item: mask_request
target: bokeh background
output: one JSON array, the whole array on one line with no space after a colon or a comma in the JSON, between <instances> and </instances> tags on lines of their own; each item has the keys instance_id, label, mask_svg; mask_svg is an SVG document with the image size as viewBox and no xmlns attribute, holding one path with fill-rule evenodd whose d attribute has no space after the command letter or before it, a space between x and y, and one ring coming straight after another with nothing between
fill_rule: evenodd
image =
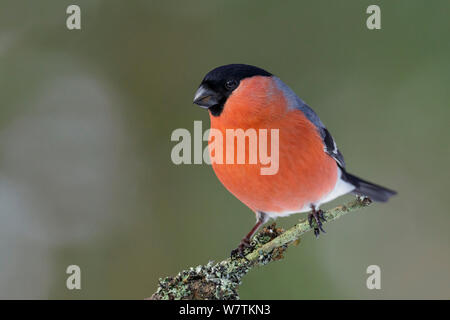
<instances>
[{"instance_id":1,"label":"bokeh background","mask_svg":"<svg viewBox=\"0 0 450 320\"><path fill-rule=\"evenodd\" d=\"M230 1L33 1L1 0L0 11L0 298L117 299L142 299L153 294L159 277L173 275L184 268L225 258L254 223L254 215L219 183L209 165L174 165L170 159L172 130L179 128L193 129L193 120L204 120L204 130L209 126L208 113L192 104L193 95L204 74L215 66L231 63L246 63L263 67L280 77L317 112L333 134L345 156L349 171L398 190L400 194L387 204L378 204L326 226L327 234L317 240L309 232L298 247L291 247L282 261L251 271L240 288L242 299L331 299L450 298L450 234L449 229L450 149L449 145L450 89L450 3L446 1ZM74 264L82 267L82 290L66 290L66 266ZM371 31L366 28L366 9L371 3L381 6L382 30ZM67 5L78 4L81 8L82 30L66 30ZM381 290L366 289L366 267L373 264L381 266ZM299 215L278 220L278 224L287 227L299 220ZM326 208L349 200L341 197Z\"/></svg>"}]
</instances>

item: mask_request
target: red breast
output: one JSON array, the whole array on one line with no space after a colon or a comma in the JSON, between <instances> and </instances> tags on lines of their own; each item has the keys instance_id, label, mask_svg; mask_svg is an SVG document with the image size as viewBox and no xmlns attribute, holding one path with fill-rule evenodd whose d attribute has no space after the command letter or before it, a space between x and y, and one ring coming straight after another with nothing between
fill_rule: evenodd
<instances>
[{"instance_id":1,"label":"red breast","mask_svg":"<svg viewBox=\"0 0 450 320\"><path fill-rule=\"evenodd\" d=\"M213 168L218 178L229 191L245 204L253 210L282 215L291 212L298 212L313 203L320 202L335 186L338 176L337 162L324 152L324 144L315 126L304 115L300 110L288 108L288 102L283 92L277 86L272 77L260 76L243 79L226 102L221 116L210 116L211 122L211 128L221 130L223 137L223 164L213 163ZM241 129L246 130L252 128L258 131L263 128L268 130L268 150L270 150L270 135L271 129L279 129L279 157L278 172L273 175L261 175L261 167L268 167L258 161L257 164L249 164L249 146L247 141L246 148L246 164L236 164L237 147L236 142L234 146L235 164L226 163L226 154L233 151L226 148L226 129ZM211 159L215 156L215 151L211 149ZM210 138L210 145L214 141Z\"/></svg>"}]
</instances>

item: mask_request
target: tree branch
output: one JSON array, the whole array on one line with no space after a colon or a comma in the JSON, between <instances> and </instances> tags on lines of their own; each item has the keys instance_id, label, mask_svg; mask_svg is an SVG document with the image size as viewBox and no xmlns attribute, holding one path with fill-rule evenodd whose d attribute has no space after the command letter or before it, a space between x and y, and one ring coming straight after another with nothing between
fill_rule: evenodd
<instances>
[{"instance_id":1,"label":"tree branch","mask_svg":"<svg viewBox=\"0 0 450 320\"><path fill-rule=\"evenodd\" d=\"M243 277L255 266L261 266L273 261L282 259L284 252L290 244L299 244L300 236L314 228L315 224L311 227L305 218L286 231L276 227L275 223L265 228L255 236L251 243L252 248L246 249L244 258L229 258L214 264L213 260L206 264L180 271L175 277L167 277L159 280L158 290L148 299L155 300L192 299L211 300L218 299L235 300L240 299L237 290ZM350 212L371 205L371 199L364 197L359 197L344 205L325 211L324 215L328 223Z\"/></svg>"}]
</instances>

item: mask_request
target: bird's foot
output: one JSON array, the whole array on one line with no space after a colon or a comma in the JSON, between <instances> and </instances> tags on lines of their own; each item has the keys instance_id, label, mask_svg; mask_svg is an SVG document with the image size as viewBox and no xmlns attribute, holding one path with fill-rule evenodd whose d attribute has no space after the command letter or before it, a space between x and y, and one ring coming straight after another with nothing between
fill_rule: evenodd
<instances>
[{"instance_id":1,"label":"bird's foot","mask_svg":"<svg viewBox=\"0 0 450 320\"><path fill-rule=\"evenodd\" d=\"M324 216L323 210L317 210L313 207L312 206L312 211L308 215L308 221L311 228L314 228L314 235L315 235L317 239L320 233L321 232L326 233L322 226L322 221L326 223L326 219ZM315 222L315 226L313 226L313 218Z\"/></svg>"},{"instance_id":2,"label":"bird's foot","mask_svg":"<svg viewBox=\"0 0 450 320\"><path fill-rule=\"evenodd\" d=\"M235 249L231 251L231 258L239 257L247 260L245 254L245 250L252 247L251 243L250 245L250 240L249 238L245 238L243 239L242 239L238 247Z\"/></svg>"}]
</instances>

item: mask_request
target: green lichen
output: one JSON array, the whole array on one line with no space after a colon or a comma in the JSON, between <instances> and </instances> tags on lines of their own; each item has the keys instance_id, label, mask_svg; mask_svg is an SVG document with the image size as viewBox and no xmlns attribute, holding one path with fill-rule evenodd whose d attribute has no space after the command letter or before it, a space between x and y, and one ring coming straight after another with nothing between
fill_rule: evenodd
<instances>
[{"instance_id":1,"label":"green lichen","mask_svg":"<svg viewBox=\"0 0 450 320\"><path fill-rule=\"evenodd\" d=\"M194 268L192 267L179 273L174 277L168 277L159 280L159 285L157 290L152 299L170 300L191 299L210 299L233 300L240 299L237 290L241 283L241 279L248 273L253 266L257 264L264 265L275 259L279 259L281 254L285 249L285 247L278 248L274 254L262 254L257 262L250 262L245 259L239 258L228 259L217 263L210 261L205 265L200 265ZM254 237L250 248L246 249L245 254L249 253L259 248L281 234L284 231L273 224L265 228Z\"/></svg>"},{"instance_id":2,"label":"green lichen","mask_svg":"<svg viewBox=\"0 0 450 320\"><path fill-rule=\"evenodd\" d=\"M255 266L262 266L274 261L282 259L285 251L290 244L298 244L301 235L311 230L311 227L307 221L303 220L285 232L282 228L276 228L275 223L264 228L253 238L250 248L245 249L244 254L245 258L238 257L230 258L217 263L210 261L205 265L200 265L194 268L190 268L179 273L174 277L168 277L159 280L159 285L157 290L150 299L160 300L187 299L216 299L231 300L240 299L237 290L243 277ZM345 205L328 210L324 214L328 223L354 210L365 207L371 204L371 199L363 197L359 197L355 200L350 202Z\"/></svg>"},{"instance_id":3,"label":"green lichen","mask_svg":"<svg viewBox=\"0 0 450 320\"><path fill-rule=\"evenodd\" d=\"M168 277L159 280L159 285L157 290L152 299L170 300L191 299L211 299L232 300L239 299L237 289L241 282L242 277L250 270L250 266L245 263L233 260L216 263L209 261L206 265L202 265L182 271L174 277Z\"/></svg>"}]
</instances>

